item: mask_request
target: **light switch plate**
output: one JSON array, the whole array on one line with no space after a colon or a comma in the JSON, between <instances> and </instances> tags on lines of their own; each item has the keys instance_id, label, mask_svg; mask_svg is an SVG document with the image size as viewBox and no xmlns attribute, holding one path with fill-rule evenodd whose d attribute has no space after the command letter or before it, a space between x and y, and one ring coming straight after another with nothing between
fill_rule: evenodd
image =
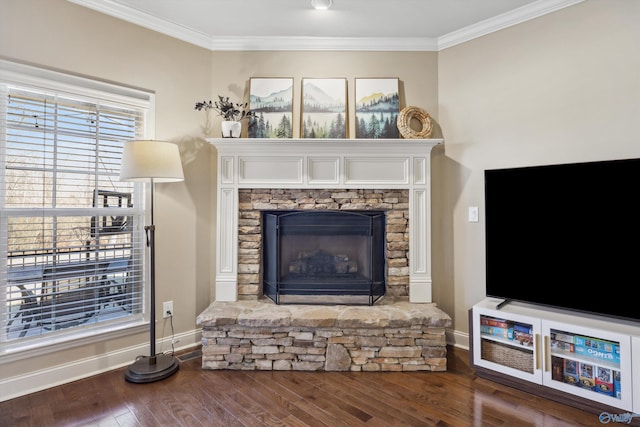
<instances>
[{"instance_id":1,"label":"light switch plate","mask_svg":"<svg viewBox=\"0 0 640 427\"><path fill-rule=\"evenodd\" d=\"M468 208L468 221L471 222L479 222L479 212L478 207L474 206L472 206Z\"/></svg>"}]
</instances>

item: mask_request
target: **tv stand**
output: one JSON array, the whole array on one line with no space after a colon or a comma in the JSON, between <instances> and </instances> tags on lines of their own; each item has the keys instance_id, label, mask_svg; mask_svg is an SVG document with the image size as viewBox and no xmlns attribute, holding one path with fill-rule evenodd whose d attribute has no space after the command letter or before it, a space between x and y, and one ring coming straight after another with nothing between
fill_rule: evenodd
<instances>
[{"instance_id":1,"label":"tv stand","mask_svg":"<svg viewBox=\"0 0 640 427\"><path fill-rule=\"evenodd\" d=\"M471 364L478 376L498 382L596 414L640 413L640 351L640 323L522 303L518 301L487 298L469 309ZM640 425L640 416L633 420L633 425Z\"/></svg>"},{"instance_id":2,"label":"tv stand","mask_svg":"<svg viewBox=\"0 0 640 427\"><path fill-rule=\"evenodd\" d=\"M506 299L505 299L496 305L495 309L498 310L500 310L501 309L512 301L512 300L508 298Z\"/></svg>"}]
</instances>

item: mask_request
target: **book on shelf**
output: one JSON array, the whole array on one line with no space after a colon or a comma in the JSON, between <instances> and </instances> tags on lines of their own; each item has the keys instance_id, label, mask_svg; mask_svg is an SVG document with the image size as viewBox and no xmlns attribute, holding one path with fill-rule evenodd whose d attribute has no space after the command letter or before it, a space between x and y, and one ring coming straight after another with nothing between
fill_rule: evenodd
<instances>
[{"instance_id":1,"label":"book on shelf","mask_svg":"<svg viewBox=\"0 0 640 427\"><path fill-rule=\"evenodd\" d=\"M621 399L621 376L620 371L614 370L613 371L613 377L614 395L617 399Z\"/></svg>"},{"instance_id":2,"label":"book on shelf","mask_svg":"<svg viewBox=\"0 0 640 427\"><path fill-rule=\"evenodd\" d=\"M610 352L598 350L591 347L587 347L580 345L575 344L574 349L574 353L578 356L585 358L588 358L600 361L605 361L620 364L620 352Z\"/></svg>"},{"instance_id":3,"label":"book on shelf","mask_svg":"<svg viewBox=\"0 0 640 427\"><path fill-rule=\"evenodd\" d=\"M551 340L554 340L571 344L575 343L574 342L574 335L563 332L551 330L550 335Z\"/></svg>"},{"instance_id":4,"label":"book on shelf","mask_svg":"<svg viewBox=\"0 0 640 427\"><path fill-rule=\"evenodd\" d=\"M574 344L572 344L562 341L551 339L550 342L550 347L553 349L557 349L569 352L574 352Z\"/></svg>"},{"instance_id":5,"label":"book on shelf","mask_svg":"<svg viewBox=\"0 0 640 427\"><path fill-rule=\"evenodd\" d=\"M611 341L600 339L593 338L579 335L574 336L574 343L577 345L609 353L619 353L619 343Z\"/></svg>"},{"instance_id":6,"label":"book on shelf","mask_svg":"<svg viewBox=\"0 0 640 427\"><path fill-rule=\"evenodd\" d=\"M534 343L534 338L532 334L519 331L514 329L513 334L513 341L519 342L522 346L532 347Z\"/></svg>"},{"instance_id":7,"label":"book on shelf","mask_svg":"<svg viewBox=\"0 0 640 427\"><path fill-rule=\"evenodd\" d=\"M573 360L568 359L564 359L564 382L569 384L578 385L580 380L579 381L578 368L578 362Z\"/></svg>"},{"instance_id":8,"label":"book on shelf","mask_svg":"<svg viewBox=\"0 0 640 427\"><path fill-rule=\"evenodd\" d=\"M510 326L509 322L506 321L508 320L502 319L493 318L491 317L481 316L480 320L481 324L481 325L488 326L493 326L503 328L509 328Z\"/></svg>"},{"instance_id":9,"label":"book on shelf","mask_svg":"<svg viewBox=\"0 0 640 427\"><path fill-rule=\"evenodd\" d=\"M494 326L481 325L481 334L489 335L501 338L508 340L513 340L513 329Z\"/></svg>"},{"instance_id":10,"label":"book on shelf","mask_svg":"<svg viewBox=\"0 0 640 427\"><path fill-rule=\"evenodd\" d=\"M596 369L596 392L604 394L610 396L614 396L614 391L613 374L611 369L603 367L597 366Z\"/></svg>"},{"instance_id":11,"label":"book on shelf","mask_svg":"<svg viewBox=\"0 0 640 427\"><path fill-rule=\"evenodd\" d=\"M564 382L564 377L563 373L564 369L564 359L560 357L551 356L552 364L552 379L556 381Z\"/></svg>"},{"instance_id":12,"label":"book on shelf","mask_svg":"<svg viewBox=\"0 0 640 427\"><path fill-rule=\"evenodd\" d=\"M579 373L580 387L591 390L595 390L596 384L594 373L594 366L586 363L580 362L579 365Z\"/></svg>"},{"instance_id":13,"label":"book on shelf","mask_svg":"<svg viewBox=\"0 0 640 427\"><path fill-rule=\"evenodd\" d=\"M527 334L532 334L533 330L532 325L525 324L516 322L515 323L514 321L513 326L514 331L518 331Z\"/></svg>"}]
</instances>

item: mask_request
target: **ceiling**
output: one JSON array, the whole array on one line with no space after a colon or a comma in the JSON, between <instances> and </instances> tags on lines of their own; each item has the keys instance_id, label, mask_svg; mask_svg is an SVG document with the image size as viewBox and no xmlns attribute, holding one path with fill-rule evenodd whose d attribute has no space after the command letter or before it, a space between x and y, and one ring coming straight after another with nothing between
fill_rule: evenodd
<instances>
[{"instance_id":1,"label":"ceiling","mask_svg":"<svg viewBox=\"0 0 640 427\"><path fill-rule=\"evenodd\" d=\"M310 0L67 0L74 3L212 50L372 50L437 51L564 8L585 0L334 0L329 10L313 10Z\"/></svg>"}]
</instances>

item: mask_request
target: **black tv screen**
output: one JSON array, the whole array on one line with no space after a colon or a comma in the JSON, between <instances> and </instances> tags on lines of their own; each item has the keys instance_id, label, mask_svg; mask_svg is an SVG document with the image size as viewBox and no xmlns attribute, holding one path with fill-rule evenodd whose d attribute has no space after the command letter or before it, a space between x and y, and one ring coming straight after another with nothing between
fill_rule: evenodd
<instances>
[{"instance_id":1,"label":"black tv screen","mask_svg":"<svg viewBox=\"0 0 640 427\"><path fill-rule=\"evenodd\" d=\"M486 278L486 295L492 297L513 300L626 319L640 320L640 300L636 297L640 283L640 159L605 161L485 170Z\"/></svg>"}]
</instances>

